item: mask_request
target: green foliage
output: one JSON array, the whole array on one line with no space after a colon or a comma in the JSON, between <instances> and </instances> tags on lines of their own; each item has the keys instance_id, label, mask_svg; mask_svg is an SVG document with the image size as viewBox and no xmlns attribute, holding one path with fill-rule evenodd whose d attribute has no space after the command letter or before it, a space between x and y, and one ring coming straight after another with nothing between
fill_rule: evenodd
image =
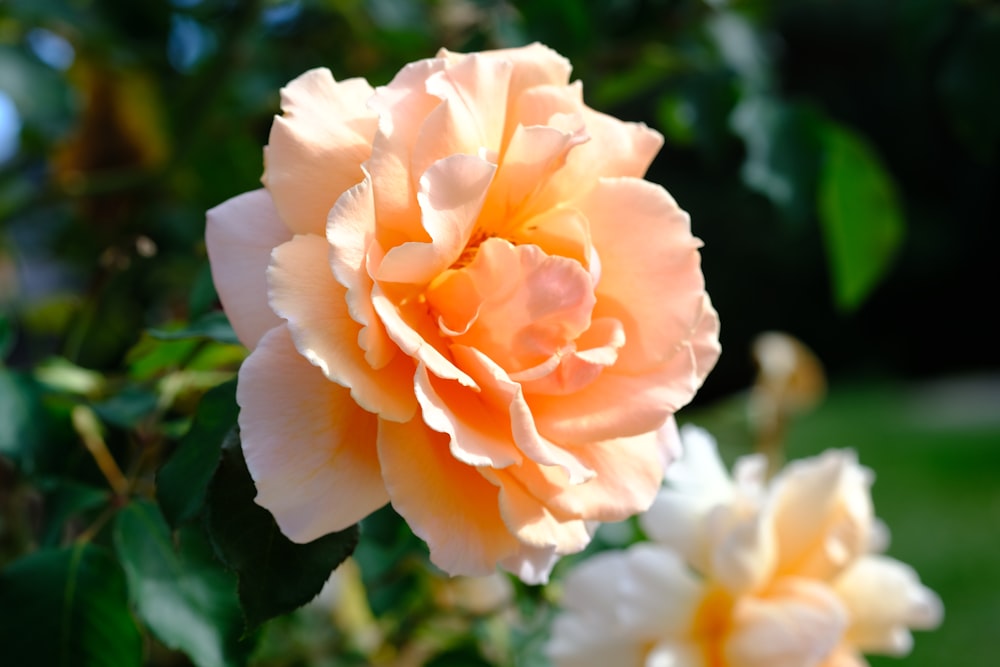
<instances>
[{"instance_id":1,"label":"green foliage","mask_svg":"<svg viewBox=\"0 0 1000 667\"><path fill-rule=\"evenodd\" d=\"M216 554L239 576L239 595L249 628L253 629L268 619L290 612L308 602L318 594L334 569L355 550L358 540L358 527L354 526L325 536L306 544L295 544L282 534L270 513L253 502L256 491L243 457L238 436L234 433L228 437L222 450L222 459L212 480L207 499L207 523Z\"/></svg>"},{"instance_id":2,"label":"green foliage","mask_svg":"<svg viewBox=\"0 0 1000 667\"><path fill-rule=\"evenodd\" d=\"M114 529L115 549L127 576L130 597L140 619L166 646L184 651L198 667L232 667L245 664L254 642L243 637L243 617L236 591L235 577L214 558L210 544L197 526L186 526L179 529L176 548L163 516L155 505L147 501L134 501L117 514Z\"/></svg>"},{"instance_id":3,"label":"green foliage","mask_svg":"<svg viewBox=\"0 0 1000 667\"><path fill-rule=\"evenodd\" d=\"M202 399L190 429L180 442L175 452L157 473L157 498L164 515L170 524L175 526L199 513L203 505L209 484L219 464L224 441L228 438L235 438L238 447L238 438L232 430L239 410L235 402L236 381L232 380L207 392Z\"/></svg>"},{"instance_id":4,"label":"green foliage","mask_svg":"<svg viewBox=\"0 0 1000 667\"><path fill-rule=\"evenodd\" d=\"M820 177L820 217L825 234L836 299L839 306L848 309L858 306L887 271L903 237L904 221L893 182L869 146L858 136L847 130L830 126L825 135L825 158Z\"/></svg>"},{"instance_id":5,"label":"green foliage","mask_svg":"<svg viewBox=\"0 0 1000 667\"><path fill-rule=\"evenodd\" d=\"M107 551L94 545L80 543L71 547L39 551L12 564L0 572L0 644L5 665L44 665L54 667L129 667L142 665L141 637L128 607L124 578L120 567Z\"/></svg>"},{"instance_id":6,"label":"green foliage","mask_svg":"<svg viewBox=\"0 0 1000 667\"><path fill-rule=\"evenodd\" d=\"M12 458L24 471L31 471L34 467L34 453L37 434L34 424L38 414L37 395L32 382L20 373L7 369L0 363L0 455Z\"/></svg>"}]
</instances>

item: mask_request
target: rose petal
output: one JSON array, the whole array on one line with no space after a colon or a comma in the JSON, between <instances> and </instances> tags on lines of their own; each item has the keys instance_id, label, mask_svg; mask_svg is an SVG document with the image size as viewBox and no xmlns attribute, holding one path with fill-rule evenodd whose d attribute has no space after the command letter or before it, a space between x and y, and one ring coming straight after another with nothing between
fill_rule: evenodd
<instances>
[{"instance_id":1,"label":"rose petal","mask_svg":"<svg viewBox=\"0 0 1000 667\"><path fill-rule=\"evenodd\" d=\"M614 367L605 370L592 382L578 392L568 395L532 395L531 404L539 431L547 439L566 444L577 444L635 436L657 429L693 396L690 379L695 376L695 364L688 347L683 354L678 354L668 363L644 375L624 375L616 373Z\"/></svg>"},{"instance_id":2,"label":"rose petal","mask_svg":"<svg viewBox=\"0 0 1000 667\"><path fill-rule=\"evenodd\" d=\"M433 164L420 179L418 198L422 214L423 226L431 240L427 242L410 241L389 249L377 270L376 278L381 281L425 285L458 260L467 245L495 171L495 165L470 155L452 155Z\"/></svg>"},{"instance_id":3,"label":"rose petal","mask_svg":"<svg viewBox=\"0 0 1000 667\"><path fill-rule=\"evenodd\" d=\"M481 394L452 381L442 380L429 374L422 363L416 372L416 395L421 407L424 422L432 429L449 436L451 454L457 459L469 465L499 468L522 463L523 457L513 442L508 418L503 414L498 414L494 407L485 403Z\"/></svg>"},{"instance_id":4,"label":"rose petal","mask_svg":"<svg viewBox=\"0 0 1000 667\"><path fill-rule=\"evenodd\" d=\"M294 233L323 234L330 209L342 193L364 178L360 165L369 158L378 118L365 107L374 90L362 79L350 79L337 83L328 69L318 68L304 73L281 90L281 101L284 115L275 117L265 154L266 169L262 180L272 195L283 220Z\"/></svg>"},{"instance_id":5,"label":"rose petal","mask_svg":"<svg viewBox=\"0 0 1000 667\"><path fill-rule=\"evenodd\" d=\"M566 395L578 392L595 380L607 368L613 366L617 359L618 351L625 343L624 331L619 321L608 318L592 321L590 328L579 337L573 345L561 350L540 365L511 375L511 379L520 383L525 395Z\"/></svg>"},{"instance_id":6,"label":"rose petal","mask_svg":"<svg viewBox=\"0 0 1000 667\"><path fill-rule=\"evenodd\" d=\"M576 517L605 522L620 521L649 508L662 482L666 445L674 425L672 420L660 430L629 438L592 443L568 448L569 453L576 457L580 464L594 471L593 477L582 483L571 483L559 468L526 466L517 473L526 487L553 512L562 517Z\"/></svg>"},{"instance_id":7,"label":"rose petal","mask_svg":"<svg viewBox=\"0 0 1000 667\"><path fill-rule=\"evenodd\" d=\"M385 293L380 285L376 284L372 292L373 305L383 324L387 333L406 355L425 365L430 372L443 379L456 380L465 386L476 387L475 381L466 373L460 369L438 347L443 345L436 327L427 315L425 306L410 299L402 299L398 304Z\"/></svg>"},{"instance_id":8,"label":"rose petal","mask_svg":"<svg viewBox=\"0 0 1000 667\"><path fill-rule=\"evenodd\" d=\"M564 579L562 605L565 612L556 618L547 652L556 665L594 665L643 664L643 654L645 647L662 642L678 641L685 634L699 601L702 587L687 571L683 563L670 551L651 545L638 545L624 552L606 552L592 556L575 567ZM590 662L590 656L600 656L603 662Z\"/></svg>"},{"instance_id":9,"label":"rose petal","mask_svg":"<svg viewBox=\"0 0 1000 667\"><path fill-rule=\"evenodd\" d=\"M641 178L664 142L661 134L641 123L624 122L583 105L581 109L586 133L591 140L578 146L569 154L565 167L552 176L539 199L539 204L548 207L560 202L571 202L589 187L604 177L622 177Z\"/></svg>"},{"instance_id":10,"label":"rose petal","mask_svg":"<svg viewBox=\"0 0 1000 667\"><path fill-rule=\"evenodd\" d=\"M594 472L581 462L581 458L541 436L536 427L531 409L519 385L511 380L505 371L476 349L454 344L452 351L459 364L468 371L480 389L482 400L493 407L509 427L512 440L520 452L535 463L548 466L558 466L567 473L570 484L579 484L593 477ZM456 405L453 419L467 419Z\"/></svg>"},{"instance_id":11,"label":"rose petal","mask_svg":"<svg viewBox=\"0 0 1000 667\"><path fill-rule=\"evenodd\" d=\"M386 487L393 506L418 536L429 545L431 562L452 575L482 576L493 572L497 563L518 550L517 540L512 536L501 518L498 507L498 488L482 477L476 469L457 460L450 454L447 436L432 431L418 419L406 424L380 421L378 436L378 451Z\"/></svg>"},{"instance_id":12,"label":"rose petal","mask_svg":"<svg viewBox=\"0 0 1000 667\"><path fill-rule=\"evenodd\" d=\"M441 59L426 59L406 65L386 86L378 87L367 106L378 115L378 130L373 141L368 170L372 174L374 197L378 222L378 241L387 249L407 240L426 240L426 235L420 226L420 216L416 197L418 176L411 178L410 172L412 148L428 114L441 104L441 99L426 92L425 83L427 78L444 67L446 63Z\"/></svg>"},{"instance_id":13,"label":"rose petal","mask_svg":"<svg viewBox=\"0 0 1000 667\"><path fill-rule=\"evenodd\" d=\"M864 652L903 656L909 653L912 647L912 637L908 629L933 629L941 623L943 610L940 598L932 591L921 584L916 572L906 564L884 556L866 556L859 559L837 579L834 588L849 610L851 623L847 636L847 642Z\"/></svg>"},{"instance_id":14,"label":"rose petal","mask_svg":"<svg viewBox=\"0 0 1000 667\"><path fill-rule=\"evenodd\" d=\"M820 456L790 463L772 483L773 513L779 553L778 573L805 576L828 580L835 576L857 557L866 552L873 515L870 488L873 479L871 471L859 465L855 454L847 450L829 450Z\"/></svg>"},{"instance_id":15,"label":"rose petal","mask_svg":"<svg viewBox=\"0 0 1000 667\"><path fill-rule=\"evenodd\" d=\"M777 582L767 598L745 597L740 599L733 613L734 628L726 643L725 654L729 663L749 667L818 667L831 654L842 638L847 622L845 609L833 593L826 587L816 582L803 579L784 579Z\"/></svg>"},{"instance_id":16,"label":"rose petal","mask_svg":"<svg viewBox=\"0 0 1000 667\"><path fill-rule=\"evenodd\" d=\"M282 322L268 305L266 272L272 248L292 238L291 234L282 222L267 191L261 189L241 194L209 210L207 214L206 241L213 281L224 309L240 341L252 350L267 331Z\"/></svg>"},{"instance_id":17,"label":"rose petal","mask_svg":"<svg viewBox=\"0 0 1000 667\"><path fill-rule=\"evenodd\" d=\"M618 370L624 373L635 373L663 363L679 352L682 344L691 339L704 313L704 282L700 268L699 241L691 235L689 217L662 187L633 178L603 179L576 207L589 219L592 242L600 254L601 278L596 287L598 301L593 315L618 319L624 323L627 343L620 354ZM703 378L710 367L698 370ZM716 330L713 336L705 336L710 340L718 339Z\"/></svg>"},{"instance_id":18,"label":"rose petal","mask_svg":"<svg viewBox=\"0 0 1000 667\"><path fill-rule=\"evenodd\" d=\"M345 298L351 318L362 325L358 335L358 344L365 352L365 360L374 369L382 368L399 352L386 333L370 299L374 283L369 273L369 268L374 238L375 216L370 177L353 187L338 199L329 216L327 227L327 239L330 245L330 264L335 278L346 290Z\"/></svg>"},{"instance_id":19,"label":"rose petal","mask_svg":"<svg viewBox=\"0 0 1000 667\"><path fill-rule=\"evenodd\" d=\"M589 544L592 534L583 520L557 518L543 503L526 489L520 480L518 468L506 468L501 470L483 469L482 474L500 487L499 506L504 522L521 543L535 548L549 550L558 555L565 555L579 552Z\"/></svg>"},{"instance_id":20,"label":"rose petal","mask_svg":"<svg viewBox=\"0 0 1000 667\"><path fill-rule=\"evenodd\" d=\"M297 352L286 327L282 325L270 330L240 368L237 396L241 440L248 468L257 488L256 502L272 513L283 533L293 541L303 543L352 525L384 504L388 499L381 477L375 446L376 417L358 407L347 390L331 382Z\"/></svg>"},{"instance_id":21,"label":"rose petal","mask_svg":"<svg viewBox=\"0 0 1000 667\"><path fill-rule=\"evenodd\" d=\"M365 360L364 352L358 344L361 327L348 313L345 288L334 279L329 260L330 246L324 238L310 235L300 235L275 249L269 273L271 307L287 321L296 346L304 357L321 369L328 378L351 389L351 395L362 407L391 421L407 421L416 412L417 404L412 392L414 362L403 355L398 355L382 369L374 370Z\"/></svg>"},{"instance_id":22,"label":"rose petal","mask_svg":"<svg viewBox=\"0 0 1000 667\"><path fill-rule=\"evenodd\" d=\"M568 133L549 126L529 126L518 125L504 151L494 184L487 199L480 224L492 234L509 238L523 223L522 210L529 199L550 176L563 165L570 150L575 146L587 140L580 119L579 125Z\"/></svg>"},{"instance_id":23,"label":"rose petal","mask_svg":"<svg viewBox=\"0 0 1000 667\"><path fill-rule=\"evenodd\" d=\"M538 86L566 86L569 81L571 66L568 60L551 49L539 43L534 43L523 47L494 50L482 53L482 57L511 63L513 68L508 87L506 116L508 120L504 141L505 145L516 126L510 122L520 96L529 90ZM458 62L464 54L455 53L442 48L437 55L451 62Z\"/></svg>"},{"instance_id":24,"label":"rose petal","mask_svg":"<svg viewBox=\"0 0 1000 667\"><path fill-rule=\"evenodd\" d=\"M594 302L592 281L589 273L576 262L557 256L548 256L536 246L515 246L504 240L491 238L482 243L472 262L463 269L472 278L477 293L483 297L475 322L462 334L453 337L454 343L474 348L497 363L510 373L533 367L544 361L582 334L590 326L590 315ZM432 308L444 310L454 307L436 300L434 291L428 294Z\"/></svg>"},{"instance_id":25,"label":"rose petal","mask_svg":"<svg viewBox=\"0 0 1000 667\"><path fill-rule=\"evenodd\" d=\"M506 110L506 104L512 64L506 60L487 57L474 53L459 58L428 77L425 84L427 92L442 100L442 104L433 110L427 117L415 140L410 167L412 178L420 178L429 166L448 156L459 154L476 155L497 155L501 148Z\"/></svg>"}]
</instances>

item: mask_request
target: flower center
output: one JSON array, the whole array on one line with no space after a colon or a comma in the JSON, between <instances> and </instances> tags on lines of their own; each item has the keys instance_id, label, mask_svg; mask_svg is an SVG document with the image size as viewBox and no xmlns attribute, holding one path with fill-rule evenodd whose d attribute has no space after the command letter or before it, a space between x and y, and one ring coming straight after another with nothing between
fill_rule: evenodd
<instances>
[{"instance_id":1,"label":"flower center","mask_svg":"<svg viewBox=\"0 0 1000 667\"><path fill-rule=\"evenodd\" d=\"M704 657L706 667L725 667L727 663L723 649L725 637L731 630L734 600L730 594L721 587L713 586L707 590L694 616L691 633L695 643L699 645Z\"/></svg>"}]
</instances>

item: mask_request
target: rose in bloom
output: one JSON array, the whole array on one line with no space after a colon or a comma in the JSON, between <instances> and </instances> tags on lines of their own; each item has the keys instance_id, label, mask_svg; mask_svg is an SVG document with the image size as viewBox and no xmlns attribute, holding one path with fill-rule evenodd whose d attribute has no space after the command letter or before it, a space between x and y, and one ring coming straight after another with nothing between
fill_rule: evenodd
<instances>
[{"instance_id":1,"label":"rose in bloom","mask_svg":"<svg viewBox=\"0 0 1000 667\"><path fill-rule=\"evenodd\" d=\"M682 431L685 455L667 474L669 484L639 521L653 542L637 544L625 551L600 553L571 571L565 581L562 615L555 622L549 652L556 666L735 667L866 667L863 652L903 656L912 649L911 629L930 629L941 623L942 603L906 564L877 553L886 543L886 529L874 518L870 493L872 472L860 466L850 450L834 451L791 463L769 483L765 479L766 461L758 454L738 460L731 478L720 461L713 439L704 431L687 425Z\"/></svg>"},{"instance_id":2,"label":"rose in bloom","mask_svg":"<svg viewBox=\"0 0 1000 667\"><path fill-rule=\"evenodd\" d=\"M501 566L532 582L544 581L557 556L580 550L589 542L594 522L619 520L649 507L657 492L676 437L671 415L690 400L719 355L718 320L703 287L698 240L691 235L688 216L663 188L641 179L663 139L644 125L622 122L588 108L564 58L538 44L524 48L464 55L448 52L404 67L388 85L375 89L359 78L336 82L327 69L311 70L285 86L265 153L264 188L236 197L209 211L206 238L215 284L235 332L251 351L239 373L238 398L243 449L262 504L289 538L302 543L351 525L388 501L429 546L431 560L448 573L480 575Z\"/></svg>"}]
</instances>

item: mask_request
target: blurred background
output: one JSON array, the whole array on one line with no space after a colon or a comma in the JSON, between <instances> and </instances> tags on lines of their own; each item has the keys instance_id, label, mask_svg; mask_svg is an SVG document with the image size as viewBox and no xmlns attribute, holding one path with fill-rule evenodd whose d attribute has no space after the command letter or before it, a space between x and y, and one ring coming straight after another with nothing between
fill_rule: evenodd
<instances>
[{"instance_id":1,"label":"blurred background","mask_svg":"<svg viewBox=\"0 0 1000 667\"><path fill-rule=\"evenodd\" d=\"M693 405L680 416L712 429L730 461L760 438L748 397L759 371L751 345L763 331L786 331L812 350L825 370L827 392L785 423L780 436L790 458L850 446L876 471L875 508L894 533L890 554L911 564L944 599L946 620L937 632L917 635L915 652L904 660L872 659L872 665L993 665L1000 614L1000 351L997 326L1000 187L1000 4L986 0L300 0L281 1L193 0L2 0L0 9L0 383L0 565L59 535L44 534L54 507L88 508L86 492L101 476L80 444L72 407L85 402L101 417L111 451L144 466L184 428L202 392L232 374L243 355L219 327L203 239L205 210L259 184L264 146L282 85L309 68L326 66L340 79L359 76L384 85L404 63L433 55L440 46L463 52L543 41L570 59L590 107L656 128L667 141L647 177L663 185L692 216L693 232L705 241L703 264L708 288L722 319L723 356ZM258 664L354 664L304 657L286 620L267 627ZM538 637L512 640L496 664L538 664ZM434 664L493 664L475 642ZM205 339L172 338L169 332L194 325ZM60 487L57 503L49 484L72 478L79 497ZM612 531L596 548L630 539ZM391 606L372 597L376 616Z\"/></svg>"}]
</instances>

